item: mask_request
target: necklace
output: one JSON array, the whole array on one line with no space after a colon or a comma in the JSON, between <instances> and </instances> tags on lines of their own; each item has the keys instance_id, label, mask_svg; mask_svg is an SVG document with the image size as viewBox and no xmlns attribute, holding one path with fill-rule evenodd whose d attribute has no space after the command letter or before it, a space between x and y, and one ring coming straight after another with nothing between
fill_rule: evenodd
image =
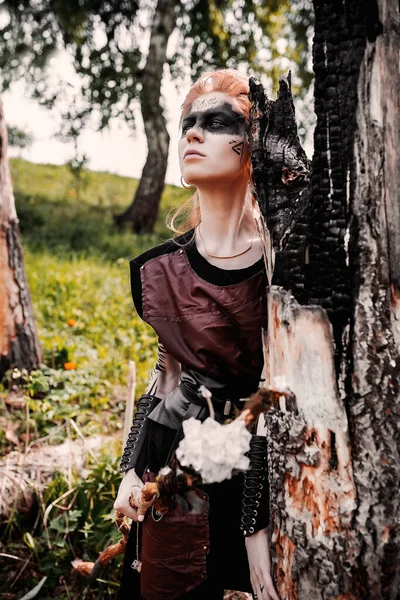
<instances>
[{"instance_id":1,"label":"necklace","mask_svg":"<svg viewBox=\"0 0 400 600\"><path fill-rule=\"evenodd\" d=\"M206 254L211 257L221 259L227 259L237 257L242 255L248 252L252 247L257 230L257 225L255 231L255 232L251 241L251 243L249 247L243 251L239 253L233 255L225 256L218 256L210 253L207 249L202 235L200 229L200 222L198 226L197 226L200 238L201 238Z\"/></svg>"}]
</instances>

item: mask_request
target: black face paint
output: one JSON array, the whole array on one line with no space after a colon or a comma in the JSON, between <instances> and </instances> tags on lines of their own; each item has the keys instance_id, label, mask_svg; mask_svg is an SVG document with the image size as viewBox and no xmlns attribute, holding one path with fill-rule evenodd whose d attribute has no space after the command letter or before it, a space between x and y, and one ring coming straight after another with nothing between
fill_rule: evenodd
<instances>
[{"instance_id":1,"label":"black face paint","mask_svg":"<svg viewBox=\"0 0 400 600\"><path fill-rule=\"evenodd\" d=\"M241 159L242 157L244 146L244 142L242 141L232 146L232 150L240 156Z\"/></svg>"},{"instance_id":2,"label":"black face paint","mask_svg":"<svg viewBox=\"0 0 400 600\"><path fill-rule=\"evenodd\" d=\"M182 123L182 138L191 127L200 128L205 131L217 134L223 134L243 136L245 133L245 118L239 113L235 111L229 102L225 102L216 107L213 107L203 111L194 111L189 113L184 119Z\"/></svg>"}]
</instances>

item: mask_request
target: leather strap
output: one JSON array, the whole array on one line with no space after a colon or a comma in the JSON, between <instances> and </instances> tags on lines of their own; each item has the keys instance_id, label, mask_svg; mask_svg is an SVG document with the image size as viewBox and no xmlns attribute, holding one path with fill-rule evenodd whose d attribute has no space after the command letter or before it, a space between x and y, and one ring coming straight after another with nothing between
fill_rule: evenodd
<instances>
[{"instance_id":1,"label":"leather strap","mask_svg":"<svg viewBox=\"0 0 400 600\"><path fill-rule=\"evenodd\" d=\"M218 399L212 396L212 403L215 411L226 418L231 418L235 416L235 408L242 408L244 404L239 402L239 400L232 400L228 399L226 400ZM180 384L180 388L184 397L193 404L201 407L202 408L207 408L207 403L201 394L194 391L182 380Z\"/></svg>"},{"instance_id":2,"label":"leather strap","mask_svg":"<svg viewBox=\"0 0 400 600\"><path fill-rule=\"evenodd\" d=\"M128 437L123 453L120 465L120 471L125 472L137 466L141 450L145 441L149 424L148 417L161 400L160 398L149 394L144 394L139 400L136 409L132 425ZM137 472L140 478L142 473ZM146 467L142 465L143 469Z\"/></svg>"},{"instance_id":3,"label":"leather strap","mask_svg":"<svg viewBox=\"0 0 400 600\"><path fill-rule=\"evenodd\" d=\"M266 437L263 435L253 435L250 444L250 449L248 453L250 460L250 466L244 477L242 496L241 517L241 523L240 527L244 536L248 536L263 528L267 527L269 520L269 486L268 477L267 446Z\"/></svg>"}]
</instances>

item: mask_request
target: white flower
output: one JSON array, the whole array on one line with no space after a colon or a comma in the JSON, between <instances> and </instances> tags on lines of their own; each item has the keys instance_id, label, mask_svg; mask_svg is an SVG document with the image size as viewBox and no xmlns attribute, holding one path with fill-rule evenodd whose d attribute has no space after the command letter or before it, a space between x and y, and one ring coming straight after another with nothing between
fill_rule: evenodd
<instances>
[{"instance_id":1,"label":"white flower","mask_svg":"<svg viewBox=\"0 0 400 600\"><path fill-rule=\"evenodd\" d=\"M184 437L177 448L176 455L182 466L190 467L199 473L204 483L220 482L231 478L234 472L247 470L249 466L249 459L245 454L250 448L251 433L247 429L244 420L237 419L226 425L221 425L209 417L202 423L193 417L183 422Z\"/></svg>"}]
</instances>

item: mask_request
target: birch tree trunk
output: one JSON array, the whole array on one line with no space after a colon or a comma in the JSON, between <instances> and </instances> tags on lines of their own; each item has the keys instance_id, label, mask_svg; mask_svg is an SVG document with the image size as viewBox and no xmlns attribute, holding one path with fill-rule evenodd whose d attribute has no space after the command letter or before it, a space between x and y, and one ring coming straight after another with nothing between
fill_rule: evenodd
<instances>
[{"instance_id":1,"label":"birch tree trunk","mask_svg":"<svg viewBox=\"0 0 400 600\"><path fill-rule=\"evenodd\" d=\"M29 371L38 367L42 357L33 315L32 305L24 266L23 253L19 238L20 236L7 154L7 130L5 122L2 103L0 98L0 379L4 376L7 369L16 367L20 369L25 368Z\"/></svg>"},{"instance_id":2,"label":"birch tree trunk","mask_svg":"<svg viewBox=\"0 0 400 600\"><path fill-rule=\"evenodd\" d=\"M147 61L142 73L141 107L148 147L148 155L133 202L122 214L115 217L115 222L119 225L130 222L133 233L152 232L156 221L167 169L169 142L170 140L160 102L161 94L161 85L169 38L175 26L175 9L179 4L179 0L158 0L153 20Z\"/></svg>"},{"instance_id":3,"label":"birch tree trunk","mask_svg":"<svg viewBox=\"0 0 400 600\"><path fill-rule=\"evenodd\" d=\"M372 0L366 4L360 0L314 0L315 14L314 54L316 125L309 206L296 213L296 199L282 189L285 184L286 146L297 146L294 137L288 135L284 119L280 119L281 136L271 133L271 114L279 112L277 105L255 101L253 120L254 148L262 147L267 164L262 167L256 152L252 157L259 198L276 251L275 282L286 288L271 286L268 305L269 327L264 342L267 382L273 386L275 376L284 376L297 401L277 408L268 416L268 433L273 563L278 593L282 600L394 600L400 597L400 171L399 145L400 117L400 77L399 68L400 34L399 7L396 0ZM263 190L268 190L271 198L287 197L289 201L275 205L275 223L268 213L268 204L262 204ZM292 154L292 178L296 180L304 165L296 152ZM292 222L283 248L282 221ZM287 123L293 120L290 106L286 103ZM268 158L273 156L277 170L269 169Z\"/></svg>"}]
</instances>

